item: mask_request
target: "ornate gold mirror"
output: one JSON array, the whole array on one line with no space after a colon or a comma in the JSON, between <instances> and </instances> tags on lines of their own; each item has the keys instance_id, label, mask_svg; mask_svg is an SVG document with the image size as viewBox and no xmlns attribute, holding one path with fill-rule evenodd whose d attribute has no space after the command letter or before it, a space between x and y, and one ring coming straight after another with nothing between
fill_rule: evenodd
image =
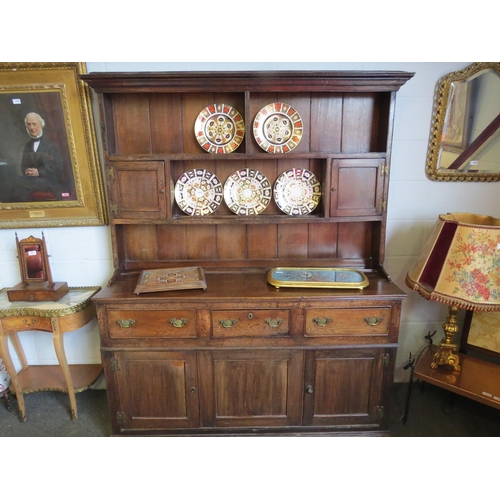
<instances>
[{"instance_id":1,"label":"ornate gold mirror","mask_svg":"<svg viewBox=\"0 0 500 500\"><path fill-rule=\"evenodd\" d=\"M42 231L42 239L31 236L22 240L19 240L16 232L16 241L21 277L22 281L17 285L7 291L9 301L35 301L58 300L70 290L66 282L54 282L52 276L48 258L47 248L44 235Z\"/></svg>"},{"instance_id":2,"label":"ornate gold mirror","mask_svg":"<svg viewBox=\"0 0 500 500\"><path fill-rule=\"evenodd\" d=\"M462 70L445 75L438 83L427 159L426 174L431 180L442 181L476 181L488 182L500 180L500 63L475 63Z\"/></svg>"}]
</instances>

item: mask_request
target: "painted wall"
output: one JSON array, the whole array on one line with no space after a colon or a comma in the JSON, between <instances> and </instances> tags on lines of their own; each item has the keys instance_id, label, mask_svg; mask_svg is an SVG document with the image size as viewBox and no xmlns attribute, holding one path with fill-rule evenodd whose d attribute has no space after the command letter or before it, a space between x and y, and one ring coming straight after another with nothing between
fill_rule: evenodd
<instances>
[{"instance_id":1,"label":"painted wall","mask_svg":"<svg viewBox=\"0 0 500 500\"><path fill-rule=\"evenodd\" d=\"M436 340L442 337L441 326L447 315L447 308L440 304L427 301L406 287L404 282L407 271L416 259L439 213L457 211L480 213L500 217L500 183L448 183L429 181L424 174L435 87L439 78L450 72L462 69L471 62L435 63L247 63L87 63L87 71L171 71L284 70L397 70L415 72L415 76L398 92L396 109L388 216L386 269L394 280L408 295L403 307L396 375L397 382L408 380L409 372L402 370L410 353L417 354L426 345L424 335L437 329ZM113 271L109 227L86 227L82 228L49 228L43 230L48 243L53 277L55 281L67 281L70 286L105 286ZM96 363L100 360L97 324L95 320L84 328L64 335L69 363ZM0 230L0 288L13 286L20 281L15 244L15 230ZM57 364L50 334L26 332L20 335L30 364ZM40 238L41 229L18 229L20 239L32 235ZM19 361L15 358L16 366L20 369Z\"/></svg>"}]
</instances>

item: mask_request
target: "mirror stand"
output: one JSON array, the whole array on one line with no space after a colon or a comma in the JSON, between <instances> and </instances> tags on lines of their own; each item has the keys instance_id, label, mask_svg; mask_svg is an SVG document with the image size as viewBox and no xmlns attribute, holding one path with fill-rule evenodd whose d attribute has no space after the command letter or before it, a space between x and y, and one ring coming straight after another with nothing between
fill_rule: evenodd
<instances>
[{"instance_id":1,"label":"mirror stand","mask_svg":"<svg viewBox=\"0 0 500 500\"><path fill-rule=\"evenodd\" d=\"M42 239L35 238L31 236L23 240L19 240L16 232L16 241L20 270L22 281L14 287L7 290L8 299L12 302L19 301L27 301L31 302L44 301L56 301L68 293L69 288L66 282L54 282L52 279L45 239L42 231Z\"/></svg>"}]
</instances>

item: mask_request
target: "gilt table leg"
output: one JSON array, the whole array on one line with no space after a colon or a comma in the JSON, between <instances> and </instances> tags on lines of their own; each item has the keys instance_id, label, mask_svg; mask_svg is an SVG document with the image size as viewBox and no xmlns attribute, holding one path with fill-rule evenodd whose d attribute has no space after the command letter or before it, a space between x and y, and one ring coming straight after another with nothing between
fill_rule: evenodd
<instances>
[{"instance_id":1,"label":"gilt table leg","mask_svg":"<svg viewBox=\"0 0 500 500\"><path fill-rule=\"evenodd\" d=\"M63 373L67 388L70 401L71 415L72 420L76 420L78 418L76 400L72 376L68 365L64 347L63 333L61 332L57 318L52 318L51 320L53 332L53 340L56 353L61 369Z\"/></svg>"},{"instance_id":2,"label":"gilt table leg","mask_svg":"<svg viewBox=\"0 0 500 500\"><path fill-rule=\"evenodd\" d=\"M0 321L0 356L3 360L7 371L10 377L12 386L16 395L19 409L20 417L23 422L26 421L26 412L23 394L20 386L19 386L17 374L10 355L8 344L8 335L4 333L3 328ZM22 356L25 361L24 352L21 347Z\"/></svg>"}]
</instances>

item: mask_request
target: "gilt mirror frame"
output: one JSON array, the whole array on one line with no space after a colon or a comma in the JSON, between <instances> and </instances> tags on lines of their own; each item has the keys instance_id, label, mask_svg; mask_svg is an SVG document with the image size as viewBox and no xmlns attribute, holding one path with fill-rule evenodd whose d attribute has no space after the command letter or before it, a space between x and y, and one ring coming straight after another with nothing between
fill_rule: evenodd
<instances>
[{"instance_id":1,"label":"gilt mirror frame","mask_svg":"<svg viewBox=\"0 0 500 500\"><path fill-rule=\"evenodd\" d=\"M98 153L89 87L78 76L87 72L85 63L75 62L0 62L0 228L87 226L107 225L108 221L103 180ZM40 131L35 137L29 129L34 119ZM33 146L32 140L44 145ZM40 179L33 182L33 176Z\"/></svg>"},{"instance_id":2,"label":"gilt mirror frame","mask_svg":"<svg viewBox=\"0 0 500 500\"><path fill-rule=\"evenodd\" d=\"M467 132L468 123L465 117L469 114L470 86L464 86L462 91L458 83L467 82L488 71L494 72L498 75L500 83L500 63L494 62L478 62L470 65L462 70L449 73L439 80L436 87L436 91L426 165L426 175L430 180L439 181L472 182L489 182L500 181L500 163L497 171L462 171L458 168L442 168L437 164L440 160L442 150L457 155L456 160L452 163L451 167L455 164L459 167L466 162L471 160L473 152L477 152L486 144L493 144L490 139L500 145L500 114L489 123L469 146L466 142L465 136ZM452 96L454 106L458 99L463 111L459 115L462 122L458 132L451 137L445 137L443 133L450 124L450 109L452 105ZM500 94L497 101L500 102Z\"/></svg>"}]
</instances>

